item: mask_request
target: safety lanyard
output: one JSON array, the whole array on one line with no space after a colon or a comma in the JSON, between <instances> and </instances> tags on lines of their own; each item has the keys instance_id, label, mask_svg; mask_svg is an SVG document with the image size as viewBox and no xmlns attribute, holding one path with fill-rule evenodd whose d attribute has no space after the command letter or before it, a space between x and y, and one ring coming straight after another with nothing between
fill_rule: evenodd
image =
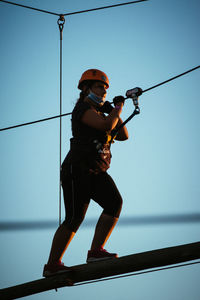
<instances>
[{"instance_id":1,"label":"safety lanyard","mask_svg":"<svg viewBox=\"0 0 200 300\"><path fill-rule=\"evenodd\" d=\"M111 144L117 135L120 130L135 116L139 114L140 114L140 110L138 100L139 96L136 94L132 94L130 98L130 96L124 99L131 98L132 98L134 106L135 106L135 108L132 114L121 124L115 129L114 128L111 132L111 137L110 144Z\"/></svg>"}]
</instances>

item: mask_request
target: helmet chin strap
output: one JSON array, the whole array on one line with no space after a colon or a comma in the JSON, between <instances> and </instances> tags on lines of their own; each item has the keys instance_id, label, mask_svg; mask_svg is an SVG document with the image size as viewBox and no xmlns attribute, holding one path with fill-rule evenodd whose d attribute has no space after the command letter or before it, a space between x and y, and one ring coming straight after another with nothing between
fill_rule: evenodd
<instances>
[{"instance_id":1,"label":"helmet chin strap","mask_svg":"<svg viewBox=\"0 0 200 300\"><path fill-rule=\"evenodd\" d=\"M96 105L101 106L105 103L104 102L103 97L100 97L95 94L90 90L88 96L87 96L91 101L92 99L92 103L93 101Z\"/></svg>"}]
</instances>

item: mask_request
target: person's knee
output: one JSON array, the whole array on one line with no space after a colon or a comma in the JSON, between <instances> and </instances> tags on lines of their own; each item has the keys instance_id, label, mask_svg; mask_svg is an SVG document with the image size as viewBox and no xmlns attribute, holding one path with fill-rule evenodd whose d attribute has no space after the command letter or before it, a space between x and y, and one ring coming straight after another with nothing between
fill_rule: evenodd
<instances>
[{"instance_id":1,"label":"person's knee","mask_svg":"<svg viewBox=\"0 0 200 300\"><path fill-rule=\"evenodd\" d=\"M118 197L116 201L112 202L111 200L111 205L110 205L106 208L104 209L104 213L113 217L119 218L121 212L123 201L121 197Z\"/></svg>"},{"instance_id":2,"label":"person's knee","mask_svg":"<svg viewBox=\"0 0 200 300\"><path fill-rule=\"evenodd\" d=\"M84 219L84 217L77 217L73 218L72 220L70 220L66 218L64 222L63 223L64 226L69 230L75 232L77 231Z\"/></svg>"}]
</instances>

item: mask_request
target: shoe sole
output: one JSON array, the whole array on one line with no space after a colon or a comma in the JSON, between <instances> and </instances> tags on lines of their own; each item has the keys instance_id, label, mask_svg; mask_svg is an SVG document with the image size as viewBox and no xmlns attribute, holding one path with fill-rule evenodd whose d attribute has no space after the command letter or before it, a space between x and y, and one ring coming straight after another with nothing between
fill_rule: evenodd
<instances>
[{"instance_id":1,"label":"shoe sole","mask_svg":"<svg viewBox=\"0 0 200 300\"><path fill-rule=\"evenodd\" d=\"M69 270L60 270L62 271L52 272L47 271L43 272L43 277L47 277L45 278L54 276L64 273L68 272L71 270L67 271Z\"/></svg>"},{"instance_id":2,"label":"shoe sole","mask_svg":"<svg viewBox=\"0 0 200 300\"><path fill-rule=\"evenodd\" d=\"M93 262L106 260L115 259L119 257L117 256L113 257L109 257L97 258L90 257L92 258L87 259L86 263L87 262L88 263L92 263Z\"/></svg>"}]
</instances>

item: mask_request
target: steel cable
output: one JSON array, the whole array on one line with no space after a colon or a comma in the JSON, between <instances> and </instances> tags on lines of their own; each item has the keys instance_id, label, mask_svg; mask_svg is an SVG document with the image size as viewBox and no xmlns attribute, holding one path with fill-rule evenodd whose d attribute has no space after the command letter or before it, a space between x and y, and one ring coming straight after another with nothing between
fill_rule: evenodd
<instances>
[{"instance_id":1,"label":"steel cable","mask_svg":"<svg viewBox=\"0 0 200 300\"><path fill-rule=\"evenodd\" d=\"M13 129L20 127L34 124L47 121L62 117L67 116L72 114L70 113L64 113L66 114L58 115L50 117L37 120L24 123L23 123L16 125L3 128L0 129L0 131L3 131Z\"/></svg>"},{"instance_id":2,"label":"steel cable","mask_svg":"<svg viewBox=\"0 0 200 300\"><path fill-rule=\"evenodd\" d=\"M199 68L200 68L200 65L199 65L195 67L180 74L170 78L169 79L162 82L151 87L144 90L143 89L143 93L155 88L162 85L167 83L171 81L176 79L177 78L187 74L188 73L193 71Z\"/></svg>"},{"instance_id":3,"label":"steel cable","mask_svg":"<svg viewBox=\"0 0 200 300\"><path fill-rule=\"evenodd\" d=\"M62 15L67 16L84 13L100 10L111 8L128 5L134 4L142 2L148 1L150 0L137 0L139 1L134 1L123 3L112 5L101 7L85 10L78 11L69 13L62 14ZM29 6L16 3L4 0L0 0L2 2L13 5L28 9L29 9L43 13L59 16L61 15L61 14L45 10L32 7Z\"/></svg>"},{"instance_id":4,"label":"steel cable","mask_svg":"<svg viewBox=\"0 0 200 300\"><path fill-rule=\"evenodd\" d=\"M2 128L0 128L0 131L3 131L12 129L24 126L30 125L41 122L48 121L54 119L59 118L73 114L71 112L69 113L62 114L55 116L54 116L47 118L42 119L30 122L20 124L8 127ZM173 77L169 78L169 79L155 85L144 90L143 89L143 93L150 91L150 90L165 84L180 77L200 68L200 65L197 66L182 73Z\"/></svg>"},{"instance_id":5,"label":"steel cable","mask_svg":"<svg viewBox=\"0 0 200 300\"><path fill-rule=\"evenodd\" d=\"M196 262L186 263L172 266L160 268L155 268L157 269L150 270L139 272L128 274L116 276L113 277L100 279L89 281L84 282L75 284L72 286L74 287L88 284L97 283L99 282L111 280L124 278L133 276L142 275L149 273L151 273L161 271L172 269L183 267L199 264L200 264L200 261L198 261Z\"/></svg>"},{"instance_id":6,"label":"steel cable","mask_svg":"<svg viewBox=\"0 0 200 300\"><path fill-rule=\"evenodd\" d=\"M62 192L61 189L61 173L62 155L62 116L61 118L62 112L62 46L63 36L63 32L65 21L65 20L64 16L60 16L60 17L57 22L58 26L59 26L60 36L60 119L59 117L60 123L60 132L59 155L59 171L60 169L59 176L59 227L61 224L61 196Z\"/></svg>"},{"instance_id":7,"label":"steel cable","mask_svg":"<svg viewBox=\"0 0 200 300\"><path fill-rule=\"evenodd\" d=\"M8 1L2 0L0 0L2 2L16 6L17 6L28 9L34 10L40 12L49 14L59 16L60 14L45 10L32 7L16 3Z\"/></svg>"},{"instance_id":8,"label":"steel cable","mask_svg":"<svg viewBox=\"0 0 200 300\"><path fill-rule=\"evenodd\" d=\"M77 14L90 12L100 10L111 8L122 6L133 4L140 3L138 2L150 1L148 0L137 0L139 1L134 1L123 3L112 5L101 7L91 9L79 11L74 12L70 13L67 13L63 15L66 16Z\"/></svg>"}]
</instances>

